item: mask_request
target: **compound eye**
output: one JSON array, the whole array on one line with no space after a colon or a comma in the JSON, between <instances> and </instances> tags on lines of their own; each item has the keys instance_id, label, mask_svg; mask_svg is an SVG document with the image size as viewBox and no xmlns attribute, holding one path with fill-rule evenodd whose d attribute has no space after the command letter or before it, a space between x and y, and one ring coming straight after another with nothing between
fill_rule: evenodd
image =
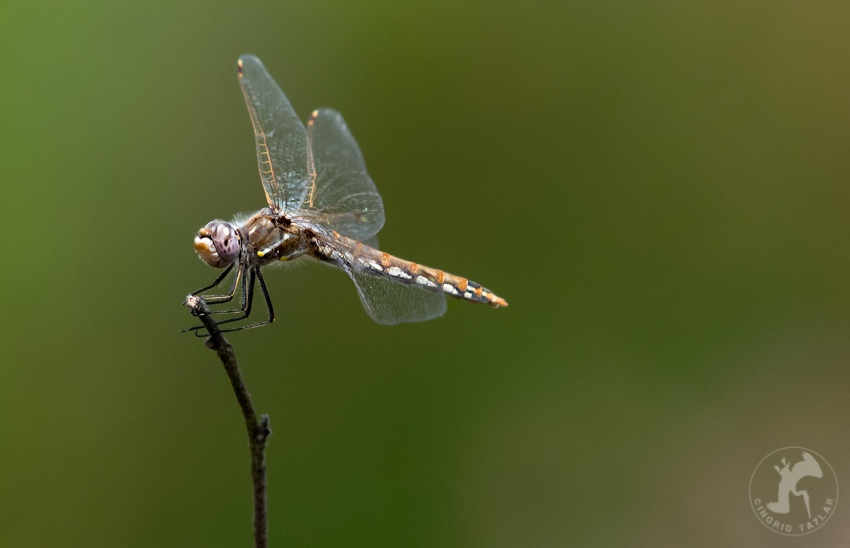
<instances>
[{"instance_id":1,"label":"compound eye","mask_svg":"<svg viewBox=\"0 0 850 548\"><path fill-rule=\"evenodd\" d=\"M240 249L238 233L232 225L223 222L211 227L211 238L218 254L224 262L228 264L233 262L238 258Z\"/></svg>"}]
</instances>

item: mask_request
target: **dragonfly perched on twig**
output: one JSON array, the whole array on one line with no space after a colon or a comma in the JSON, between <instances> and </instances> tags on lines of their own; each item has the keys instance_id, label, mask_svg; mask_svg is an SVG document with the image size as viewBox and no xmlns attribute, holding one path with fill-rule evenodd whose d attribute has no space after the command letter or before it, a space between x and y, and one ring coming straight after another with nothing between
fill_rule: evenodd
<instances>
[{"instance_id":1,"label":"dragonfly perched on twig","mask_svg":"<svg viewBox=\"0 0 850 548\"><path fill-rule=\"evenodd\" d=\"M366 169L361 152L340 114L332 109L313 110L305 129L284 94L258 58L246 54L238 60L238 77L253 126L260 174L268 205L245 221L239 222L212 221L198 231L193 244L200 258L212 267L225 269L214 281L191 295L201 295L208 304L219 305L229 302L240 291L242 304L236 309L212 309L213 314L232 314L218 324L247 320L251 312L255 287L258 282L269 312L266 320L223 330L230 331L257 327L274 321L274 310L261 270L264 265L308 256L344 270L355 284L364 308L375 322L387 325L428 320L442 315L446 309L446 295L471 302L503 307L509 303L488 289L468 279L395 257L378 249L376 237L385 220L382 200ZM225 294L203 294L222 283L235 270L230 290Z\"/></svg>"}]
</instances>

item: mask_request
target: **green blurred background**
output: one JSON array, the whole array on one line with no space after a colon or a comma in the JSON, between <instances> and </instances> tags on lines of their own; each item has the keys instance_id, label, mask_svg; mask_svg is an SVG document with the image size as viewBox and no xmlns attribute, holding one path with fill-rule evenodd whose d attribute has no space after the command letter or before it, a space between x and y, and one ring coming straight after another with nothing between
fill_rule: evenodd
<instances>
[{"instance_id":1,"label":"green blurred background","mask_svg":"<svg viewBox=\"0 0 850 548\"><path fill-rule=\"evenodd\" d=\"M850 370L850 265L847 242L850 204L850 6L845 2L327 2L5 2L0 9L0 210L4 222L0 370L0 546L249 546L251 505L244 425L222 367L201 341L177 332L192 323L181 299L216 275L195 257L191 237L206 222L263 206L249 119L237 84L235 61L245 51L259 55L304 119L315 106L340 109L359 143L388 210L381 246L391 253L475 279L509 300L510 308L495 310L451 301L445 318L387 329L370 322L345 274L317 266L275 271L267 276L281 320L272 326L231 336L259 412L270 414L273 433L268 450L271 541L275 546L844 546L850 536L850 503L839 501L833 520L809 536L790 540L766 530L752 514L747 496L750 473L774 449L795 444L815 450L831 463L843 488L850 479Z\"/></svg>"}]
</instances>

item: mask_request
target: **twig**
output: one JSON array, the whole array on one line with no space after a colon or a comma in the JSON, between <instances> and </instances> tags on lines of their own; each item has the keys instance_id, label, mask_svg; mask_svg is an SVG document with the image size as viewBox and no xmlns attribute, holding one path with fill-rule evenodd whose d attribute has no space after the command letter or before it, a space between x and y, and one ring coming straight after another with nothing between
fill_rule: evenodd
<instances>
[{"instance_id":1,"label":"twig","mask_svg":"<svg viewBox=\"0 0 850 548\"><path fill-rule=\"evenodd\" d=\"M264 453L267 439L271 433L268 415L262 415L258 421L249 393L243 381L233 348L223 336L203 299L196 296L189 296L184 303L203 324L209 333L206 343L207 347L215 351L221 361L228 376L243 414L247 430L251 460L251 470L254 500L254 536L256 548L266 548L268 541L266 498L266 473Z\"/></svg>"}]
</instances>

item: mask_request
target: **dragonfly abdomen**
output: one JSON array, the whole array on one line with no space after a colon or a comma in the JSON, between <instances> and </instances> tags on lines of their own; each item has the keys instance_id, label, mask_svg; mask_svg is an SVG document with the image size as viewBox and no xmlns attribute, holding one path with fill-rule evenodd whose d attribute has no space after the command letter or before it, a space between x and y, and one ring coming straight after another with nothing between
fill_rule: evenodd
<instances>
[{"instance_id":1,"label":"dragonfly abdomen","mask_svg":"<svg viewBox=\"0 0 850 548\"><path fill-rule=\"evenodd\" d=\"M424 289L436 292L442 292L452 297L471 302L488 304L494 307L500 307L509 305L506 301L481 285L462 277L451 274L441 270L422 265L393 256L388 253L360 244L359 249L353 254L360 266L373 274L391 278L398 282L410 285L414 284Z\"/></svg>"}]
</instances>

